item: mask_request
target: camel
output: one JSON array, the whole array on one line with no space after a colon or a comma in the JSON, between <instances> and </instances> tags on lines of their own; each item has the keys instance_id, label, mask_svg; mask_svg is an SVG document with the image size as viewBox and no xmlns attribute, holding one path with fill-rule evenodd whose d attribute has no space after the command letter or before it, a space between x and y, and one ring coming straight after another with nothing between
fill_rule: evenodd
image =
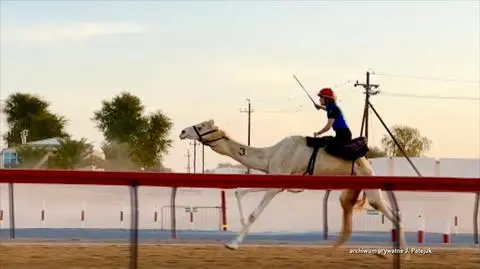
<instances>
[{"instance_id":1,"label":"camel","mask_svg":"<svg viewBox=\"0 0 480 269\"><path fill-rule=\"evenodd\" d=\"M178 137L182 140L186 139L197 140L219 154L231 157L248 168L262 171L268 174L286 174L295 175L304 174L307 169L308 164L313 152L313 148L307 145L305 136L294 135L286 137L271 146L262 148L246 146L229 137L225 132L215 125L214 121L210 119L183 129ZM334 249L342 245L350 238L352 231L353 212L364 208L367 202L373 208L383 213L386 218L394 223L394 213L384 198L381 190L349 190L343 190L340 196L340 203L343 210L343 218L341 234L333 246ZM276 195L284 191L284 189L275 189L253 188L251 189L242 189L235 192L240 213L242 228L237 237L225 244L226 249L237 250L253 224ZM352 175L352 161L330 155L323 147L318 149L313 169L313 175ZM246 223L240 200L248 193L266 191L259 205L252 211ZM374 176L374 171L365 157L361 157L354 160L353 171L354 175L369 176ZM400 222L400 245L402 249L406 248L405 233ZM288 189L287 191L294 193L302 192L302 189ZM357 200L362 191L363 193L362 199Z\"/></svg>"}]
</instances>

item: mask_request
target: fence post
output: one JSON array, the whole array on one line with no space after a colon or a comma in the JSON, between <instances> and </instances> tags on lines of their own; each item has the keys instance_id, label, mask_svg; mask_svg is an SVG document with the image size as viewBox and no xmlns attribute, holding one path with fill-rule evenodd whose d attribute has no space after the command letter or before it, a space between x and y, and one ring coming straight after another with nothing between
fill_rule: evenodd
<instances>
[{"instance_id":1,"label":"fence post","mask_svg":"<svg viewBox=\"0 0 480 269\"><path fill-rule=\"evenodd\" d=\"M228 229L227 218L226 201L226 194L225 190L221 190L221 213L222 231L227 231Z\"/></svg>"},{"instance_id":2,"label":"fence post","mask_svg":"<svg viewBox=\"0 0 480 269\"><path fill-rule=\"evenodd\" d=\"M479 244L479 222L478 224L479 212L480 194L480 192L477 192L475 195L474 211L473 218L473 222L474 244Z\"/></svg>"},{"instance_id":3,"label":"fence post","mask_svg":"<svg viewBox=\"0 0 480 269\"><path fill-rule=\"evenodd\" d=\"M9 189L9 193L10 217L10 235L11 239L14 239L16 237L15 230L15 217L14 194L14 188L13 183L9 183L8 185Z\"/></svg>"},{"instance_id":4,"label":"fence post","mask_svg":"<svg viewBox=\"0 0 480 269\"><path fill-rule=\"evenodd\" d=\"M386 186L385 190L387 190L387 193L392 207L394 224L395 234L397 239L393 243L393 247L396 252L393 254L393 268L396 269L400 269L401 267L401 262L400 253L397 252L400 248L400 242L401 238L400 229L400 223L401 221L400 212L397 200L394 191L393 193L393 188L390 184Z\"/></svg>"},{"instance_id":5,"label":"fence post","mask_svg":"<svg viewBox=\"0 0 480 269\"><path fill-rule=\"evenodd\" d=\"M171 210L171 237L172 239L176 239L177 238L176 233L176 201L177 187L172 187L171 200L170 206Z\"/></svg>"},{"instance_id":6,"label":"fence post","mask_svg":"<svg viewBox=\"0 0 480 269\"><path fill-rule=\"evenodd\" d=\"M130 242L130 269L137 269L138 263L138 228L139 224L138 207L138 181L133 181L130 187L131 209L131 219Z\"/></svg>"},{"instance_id":7,"label":"fence post","mask_svg":"<svg viewBox=\"0 0 480 269\"><path fill-rule=\"evenodd\" d=\"M331 192L331 190L326 190L325 193L323 201L323 238L324 240L328 240L328 199Z\"/></svg>"}]
</instances>

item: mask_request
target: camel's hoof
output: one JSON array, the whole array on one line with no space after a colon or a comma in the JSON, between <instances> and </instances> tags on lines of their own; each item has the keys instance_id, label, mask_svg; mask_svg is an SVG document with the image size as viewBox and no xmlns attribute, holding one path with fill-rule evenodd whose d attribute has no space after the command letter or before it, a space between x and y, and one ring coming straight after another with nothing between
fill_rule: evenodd
<instances>
[{"instance_id":1,"label":"camel's hoof","mask_svg":"<svg viewBox=\"0 0 480 269\"><path fill-rule=\"evenodd\" d=\"M239 247L237 243L235 242L229 242L225 244L225 247L230 250L237 250Z\"/></svg>"}]
</instances>

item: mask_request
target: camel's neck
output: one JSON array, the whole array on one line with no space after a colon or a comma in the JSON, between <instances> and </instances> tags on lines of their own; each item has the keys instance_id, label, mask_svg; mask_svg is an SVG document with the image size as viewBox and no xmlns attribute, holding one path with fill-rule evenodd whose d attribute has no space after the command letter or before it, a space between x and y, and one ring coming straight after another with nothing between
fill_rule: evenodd
<instances>
[{"instance_id":1,"label":"camel's neck","mask_svg":"<svg viewBox=\"0 0 480 269\"><path fill-rule=\"evenodd\" d=\"M247 146L242 144L235 141L230 138L226 138L218 141L212 144L211 148L218 153L224 155L229 156L242 164L248 168L253 169L259 170L264 172L268 172L268 168L270 160L273 155L275 151L275 146L262 148L256 148Z\"/></svg>"}]
</instances>

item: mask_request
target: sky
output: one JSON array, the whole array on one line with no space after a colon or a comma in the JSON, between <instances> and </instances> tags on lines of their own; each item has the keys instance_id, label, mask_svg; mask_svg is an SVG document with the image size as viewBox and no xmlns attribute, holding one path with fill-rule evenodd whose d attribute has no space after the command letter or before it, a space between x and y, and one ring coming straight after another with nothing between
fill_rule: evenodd
<instances>
[{"instance_id":1,"label":"sky","mask_svg":"<svg viewBox=\"0 0 480 269\"><path fill-rule=\"evenodd\" d=\"M480 158L480 7L478 1L369 1L112 1L1 1L0 8L0 101L17 91L38 94L51 103L51 109L69 119L67 130L76 138L85 137L98 147L104 138L91 120L94 111L100 108L102 100L108 100L125 90L140 97L148 112L160 110L172 119L174 125L169 135L174 142L163 163L177 172L186 172L187 150L194 151L190 141L182 141L177 138L183 128L210 119L237 141L247 143L247 114L239 111L247 108L247 98L251 100L253 110L252 119L251 145L257 147L269 146L289 135L311 135L322 128L326 122L325 112L317 111L291 75L296 74L312 96L322 87L332 86L339 97L339 104L354 134L359 134L364 98L362 87L354 87L354 81L365 82L365 72L372 71L371 83L379 84L380 93L372 98L372 103L387 126L402 124L417 128L432 141L432 149L425 155L437 158ZM375 115L371 113L370 145L378 145L386 131ZM218 162L236 162L205 147L205 168L214 168ZM197 147L197 173L201 165L200 156L201 148ZM443 99L438 97L469 97L470 99ZM5 134L6 126L2 118L0 132Z\"/></svg>"}]
</instances>

